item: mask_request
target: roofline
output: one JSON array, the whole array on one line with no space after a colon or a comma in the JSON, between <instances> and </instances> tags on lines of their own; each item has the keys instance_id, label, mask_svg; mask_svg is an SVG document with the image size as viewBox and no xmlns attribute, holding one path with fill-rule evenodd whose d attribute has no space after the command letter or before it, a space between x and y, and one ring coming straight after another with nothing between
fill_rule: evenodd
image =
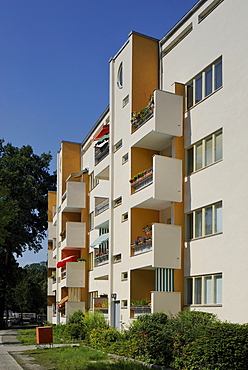
<instances>
[{"instance_id":1,"label":"roofline","mask_svg":"<svg viewBox=\"0 0 248 370\"><path fill-rule=\"evenodd\" d=\"M178 21L164 36L160 41L159 43L162 45L181 27L201 6L209 0L198 0L194 6Z\"/></svg>"},{"instance_id":2,"label":"roofline","mask_svg":"<svg viewBox=\"0 0 248 370\"><path fill-rule=\"evenodd\" d=\"M83 146L89 138L91 135L95 130L101 122L104 116L108 113L110 109L109 110L109 105L108 105L103 112L96 122L87 135L84 139L81 144L81 147L83 147Z\"/></svg>"}]
</instances>

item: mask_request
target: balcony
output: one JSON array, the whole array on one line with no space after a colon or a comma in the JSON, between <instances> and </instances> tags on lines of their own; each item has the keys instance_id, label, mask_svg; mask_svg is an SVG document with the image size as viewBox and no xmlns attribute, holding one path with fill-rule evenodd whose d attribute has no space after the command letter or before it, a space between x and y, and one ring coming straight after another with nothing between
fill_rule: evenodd
<instances>
[{"instance_id":1,"label":"balcony","mask_svg":"<svg viewBox=\"0 0 248 370\"><path fill-rule=\"evenodd\" d=\"M56 239L56 226L54 226L52 222L48 222L48 241L52 241L55 237Z\"/></svg>"},{"instance_id":2,"label":"balcony","mask_svg":"<svg viewBox=\"0 0 248 370\"><path fill-rule=\"evenodd\" d=\"M151 294L151 313L162 311L169 315L174 315L181 311L181 292L164 292L152 291Z\"/></svg>"},{"instance_id":3,"label":"balcony","mask_svg":"<svg viewBox=\"0 0 248 370\"><path fill-rule=\"evenodd\" d=\"M100 214L106 210L109 209L109 200L110 199L106 198L102 201L102 200L98 203L95 205L95 216L99 215ZM99 197L98 202L100 199Z\"/></svg>"},{"instance_id":4,"label":"balcony","mask_svg":"<svg viewBox=\"0 0 248 370\"><path fill-rule=\"evenodd\" d=\"M76 287L81 288L85 287L85 264L84 260L79 262L67 262L66 265L66 269L62 270L61 273L61 278L60 287L69 287L74 288Z\"/></svg>"},{"instance_id":5,"label":"balcony","mask_svg":"<svg viewBox=\"0 0 248 370\"><path fill-rule=\"evenodd\" d=\"M108 139L105 141L100 141L105 138L103 136L103 138L99 140L95 147L95 165L96 165L104 159L109 153L109 139ZM109 135L104 135L107 136Z\"/></svg>"},{"instance_id":6,"label":"balcony","mask_svg":"<svg viewBox=\"0 0 248 370\"><path fill-rule=\"evenodd\" d=\"M53 252L52 250L48 250L48 268L55 268L56 266L56 259L53 258Z\"/></svg>"},{"instance_id":7,"label":"balcony","mask_svg":"<svg viewBox=\"0 0 248 370\"><path fill-rule=\"evenodd\" d=\"M86 225L85 223L77 222L67 222L66 225L66 229L61 233L62 239L61 246L61 250L66 249L85 248L86 229Z\"/></svg>"},{"instance_id":8,"label":"balcony","mask_svg":"<svg viewBox=\"0 0 248 370\"><path fill-rule=\"evenodd\" d=\"M132 195L131 200L131 207L135 207L158 210L164 209L170 206L170 202L182 202L182 160L163 156L155 155L153 157L153 164L152 169L147 169L147 176L139 177L139 173L130 180L131 186L131 191ZM137 175L137 180L133 181L133 180Z\"/></svg>"},{"instance_id":9,"label":"balcony","mask_svg":"<svg viewBox=\"0 0 248 370\"><path fill-rule=\"evenodd\" d=\"M131 121L133 146L150 149L161 150L168 146L168 144L173 136L182 136L183 108L183 96L178 95L160 90L154 90L154 101L150 102L140 113L133 113L132 119Z\"/></svg>"},{"instance_id":10,"label":"balcony","mask_svg":"<svg viewBox=\"0 0 248 370\"><path fill-rule=\"evenodd\" d=\"M61 211L64 212L81 212L81 208L85 208L86 204L85 198L86 190L86 184L83 182L67 181L66 184L66 190L63 195L62 198Z\"/></svg>"},{"instance_id":11,"label":"balcony","mask_svg":"<svg viewBox=\"0 0 248 370\"><path fill-rule=\"evenodd\" d=\"M101 253L96 253L96 255L94 261L94 267L100 266L108 263L109 261L109 253L107 252L99 252Z\"/></svg>"},{"instance_id":12,"label":"balcony","mask_svg":"<svg viewBox=\"0 0 248 370\"><path fill-rule=\"evenodd\" d=\"M181 226L170 225L166 224L158 223L154 223L152 226L151 236L141 237L137 238L131 245L131 254L133 257L130 262L131 263L130 268L141 268L150 266L160 268L181 269Z\"/></svg>"}]
</instances>

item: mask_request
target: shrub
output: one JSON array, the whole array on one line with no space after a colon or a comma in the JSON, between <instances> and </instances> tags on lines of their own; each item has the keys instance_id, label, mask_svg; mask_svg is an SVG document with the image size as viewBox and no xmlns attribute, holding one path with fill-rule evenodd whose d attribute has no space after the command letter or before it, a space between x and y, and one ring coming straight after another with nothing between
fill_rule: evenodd
<instances>
[{"instance_id":1,"label":"shrub","mask_svg":"<svg viewBox=\"0 0 248 370\"><path fill-rule=\"evenodd\" d=\"M248 370L248 325L233 324L225 322L215 322L208 326L202 336L187 345L184 350L184 365L186 370L196 370L200 369L209 370L224 370L228 369L243 370Z\"/></svg>"},{"instance_id":2,"label":"shrub","mask_svg":"<svg viewBox=\"0 0 248 370\"><path fill-rule=\"evenodd\" d=\"M166 313L159 312L155 312L157 313L143 315L138 317L137 320L132 323L129 329L129 335L131 340L136 342L135 351L134 355L138 358L145 361L150 362L157 364L166 365L170 362L171 358L171 352L170 337L169 337L166 329L167 317Z\"/></svg>"},{"instance_id":3,"label":"shrub","mask_svg":"<svg viewBox=\"0 0 248 370\"><path fill-rule=\"evenodd\" d=\"M96 348L100 348L104 349L110 346L112 344L111 343L115 342L120 338L121 334L115 329L111 327L106 327L108 328L97 328L93 329L89 335L89 343L91 347Z\"/></svg>"},{"instance_id":4,"label":"shrub","mask_svg":"<svg viewBox=\"0 0 248 370\"><path fill-rule=\"evenodd\" d=\"M68 324L79 323L83 322L85 316L82 310L80 309L79 309L75 311L74 312L71 316L69 316Z\"/></svg>"},{"instance_id":5,"label":"shrub","mask_svg":"<svg viewBox=\"0 0 248 370\"><path fill-rule=\"evenodd\" d=\"M89 336L93 329L99 328L100 329L105 329L109 327L103 314L99 311L95 311L91 312L88 312L86 313L84 318L85 330L86 333L85 338L87 342L89 340Z\"/></svg>"},{"instance_id":6,"label":"shrub","mask_svg":"<svg viewBox=\"0 0 248 370\"><path fill-rule=\"evenodd\" d=\"M76 323L66 324L64 332L65 338L68 337L73 340L73 339L80 340L84 340L86 335L86 328L84 322L79 322L81 323Z\"/></svg>"}]
</instances>

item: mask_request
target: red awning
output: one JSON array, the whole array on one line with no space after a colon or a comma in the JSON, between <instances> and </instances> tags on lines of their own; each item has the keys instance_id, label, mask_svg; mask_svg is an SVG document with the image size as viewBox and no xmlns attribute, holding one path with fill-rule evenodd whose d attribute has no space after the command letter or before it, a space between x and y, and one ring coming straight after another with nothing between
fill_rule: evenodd
<instances>
[{"instance_id":1,"label":"red awning","mask_svg":"<svg viewBox=\"0 0 248 370\"><path fill-rule=\"evenodd\" d=\"M104 135L108 134L109 132L109 124L107 125L103 125L96 135L93 139L92 141L95 141L99 139Z\"/></svg>"},{"instance_id":2,"label":"red awning","mask_svg":"<svg viewBox=\"0 0 248 370\"><path fill-rule=\"evenodd\" d=\"M66 304L64 303L68 301L68 296L67 296L63 298L62 298L58 304L58 306L62 306L64 304Z\"/></svg>"},{"instance_id":3,"label":"red awning","mask_svg":"<svg viewBox=\"0 0 248 370\"><path fill-rule=\"evenodd\" d=\"M65 258L57 263L57 268L58 268L62 267L66 265L66 262L74 262L75 257L76 258L80 258L79 257L78 255L72 255L70 256L69 256Z\"/></svg>"}]
</instances>

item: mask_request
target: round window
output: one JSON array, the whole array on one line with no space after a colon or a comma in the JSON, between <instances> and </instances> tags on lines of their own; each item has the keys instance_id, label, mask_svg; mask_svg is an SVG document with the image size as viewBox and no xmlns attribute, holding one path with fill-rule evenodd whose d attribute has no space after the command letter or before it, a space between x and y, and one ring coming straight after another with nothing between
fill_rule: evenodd
<instances>
[{"instance_id":1,"label":"round window","mask_svg":"<svg viewBox=\"0 0 248 370\"><path fill-rule=\"evenodd\" d=\"M121 63L118 70L117 83L118 87L121 88L123 87L123 67L122 63Z\"/></svg>"}]
</instances>

